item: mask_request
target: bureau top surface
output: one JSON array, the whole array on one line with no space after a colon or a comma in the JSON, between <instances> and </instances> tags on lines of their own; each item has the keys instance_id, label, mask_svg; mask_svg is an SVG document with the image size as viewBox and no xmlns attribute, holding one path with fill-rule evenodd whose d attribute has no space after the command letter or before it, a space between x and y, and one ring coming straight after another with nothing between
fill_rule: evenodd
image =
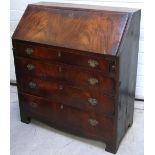
<instances>
[{"instance_id":1,"label":"bureau top surface","mask_svg":"<svg viewBox=\"0 0 155 155\"><path fill-rule=\"evenodd\" d=\"M135 12L139 10L137 7L137 9L135 8L116 7L111 7L107 6L95 5L79 4L65 3L48 2L47 2L39 2L32 5L44 6L53 7L69 8L74 9L76 9L80 10L80 9L95 10L110 11L121 12L125 12L130 13Z\"/></svg>"},{"instance_id":2,"label":"bureau top surface","mask_svg":"<svg viewBox=\"0 0 155 155\"><path fill-rule=\"evenodd\" d=\"M33 42L37 43L63 47L67 48L96 53L112 55L116 55L120 43L129 17L129 13L137 11L134 9L108 7L95 6L81 5L70 4L54 3L45 3L41 2L41 3L32 4L28 6L15 31L12 38L18 40Z\"/></svg>"}]
</instances>

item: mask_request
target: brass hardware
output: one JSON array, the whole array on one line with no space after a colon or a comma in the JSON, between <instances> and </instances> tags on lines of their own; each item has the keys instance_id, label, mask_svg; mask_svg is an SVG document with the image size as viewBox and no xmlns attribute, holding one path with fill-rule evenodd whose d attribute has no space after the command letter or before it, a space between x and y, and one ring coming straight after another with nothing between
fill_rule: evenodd
<instances>
[{"instance_id":1,"label":"brass hardware","mask_svg":"<svg viewBox=\"0 0 155 155\"><path fill-rule=\"evenodd\" d=\"M93 106L97 105L97 100L94 98L88 98L88 102Z\"/></svg>"},{"instance_id":2,"label":"brass hardware","mask_svg":"<svg viewBox=\"0 0 155 155\"><path fill-rule=\"evenodd\" d=\"M36 87L36 83L33 82L29 82L29 87L31 88L35 88Z\"/></svg>"},{"instance_id":3,"label":"brass hardware","mask_svg":"<svg viewBox=\"0 0 155 155\"><path fill-rule=\"evenodd\" d=\"M61 85L59 85L59 90L62 90L63 88L63 86Z\"/></svg>"},{"instance_id":4,"label":"brass hardware","mask_svg":"<svg viewBox=\"0 0 155 155\"><path fill-rule=\"evenodd\" d=\"M33 108L37 108L38 106L38 104L34 102L31 102L30 104Z\"/></svg>"},{"instance_id":5,"label":"brass hardware","mask_svg":"<svg viewBox=\"0 0 155 155\"><path fill-rule=\"evenodd\" d=\"M113 65L111 67L112 71L115 71L116 67L117 66Z\"/></svg>"},{"instance_id":6,"label":"brass hardware","mask_svg":"<svg viewBox=\"0 0 155 155\"><path fill-rule=\"evenodd\" d=\"M60 109L63 109L64 108L62 104L60 107Z\"/></svg>"},{"instance_id":7,"label":"brass hardware","mask_svg":"<svg viewBox=\"0 0 155 155\"><path fill-rule=\"evenodd\" d=\"M62 72L62 69L60 65L59 68L59 72Z\"/></svg>"},{"instance_id":8,"label":"brass hardware","mask_svg":"<svg viewBox=\"0 0 155 155\"><path fill-rule=\"evenodd\" d=\"M61 57L61 52L59 50L58 55L58 57Z\"/></svg>"},{"instance_id":9,"label":"brass hardware","mask_svg":"<svg viewBox=\"0 0 155 155\"><path fill-rule=\"evenodd\" d=\"M89 61L88 59L89 66L93 68L97 66L99 64L98 61L90 59Z\"/></svg>"},{"instance_id":10,"label":"brass hardware","mask_svg":"<svg viewBox=\"0 0 155 155\"><path fill-rule=\"evenodd\" d=\"M28 64L27 67L28 70L33 70L35 68L34 65L30 64Z\"/></svg>"},{"instance_id":11,"label":"brass hardware","mask_svg":"<svg viewBox=\"0 0 155 155\"><path fill-rule=\"evenodd\" d=\"M99 122L97 120L93 119L89 119L88 121L91 126L96 126Z\"/></svg>"},{"instance_id":12,"label":"brass hardware","mask_svg":"<svg viewBox=\"0 0 155 155\"><path fill-rule=\"evenodd\" d=\"M27 48L26 51L27 54L30 55L33 53L33 49L31 48Z\"/></svg>"},{"instance_id":13,"label":"brass hardware","mask_svg":"<svg viewBox=\"0 0 155 155\"><path fill-rule=\"evenodd\" d=\"M103 50L103 54L106 54L106 50Z\"/></svg>"},{"instance_id":14,"label":"brass hardware","mask_svg":"<svg viewBox=\"0 0 155 155\"><path fill-rule=\"evenodd\" d=\"M98 83L99 81L95 78L89 78L88 80L91 85L94 85Z\"/></svg>"},{"instance_id":15,"label":"brass hardware","mask_svg":"<svg viewBox=\"0 0 155 155\"><path fill-rule=\"evenodd\" d=\"M68 15L69 17L73 17L74 15L73 11L72 13L71 11Z\"/></svg>"},{"instance_id":16,"label":"brass hardware","mask_svg":"<svg viewBox=\"0 0 155 155\"><path fill-rule=\"evenodd\" d=\"M111 61L109 64L109 72L115 72L116 70L116 62L115 61Z\"/></svg>"}]
</instances>

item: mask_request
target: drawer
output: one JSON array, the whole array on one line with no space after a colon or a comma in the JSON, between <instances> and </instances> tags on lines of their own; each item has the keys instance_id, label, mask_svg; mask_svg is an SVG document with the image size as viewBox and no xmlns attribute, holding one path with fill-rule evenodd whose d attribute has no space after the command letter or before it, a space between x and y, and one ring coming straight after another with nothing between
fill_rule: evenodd
<instances>
[{"instance_id":1,"label":"drawer","mask_svg":"<svg viewBox=\"0 0 155 155\"><path fill-rule=\"evenodd\" d=\"M115 93L115 82L113 78L105 76L102 72L96 71L90 71L86 69L82 69L78 67L76 67L69 65L54 64L50 63L46 63L39 61L31 59L21 58L17 57L19 58L15 58L16 60L16 66L19 76L23 74L26 74L27 76L31 76L30 75L38 77L42 79L49 79L53 78L58 79L67 83L73 86L80 88L88 88L93 89L98 88L102 90L102 91L106 93L113 94Z\"/></svg>"},{"instance_id":2,"label":"drawer","mask_svg":"<svg viewBox=\"0 0 155 155\"><path fill-rule=\"evenodd\" d=\"M114 109L115 103L115 98L113 97L104 95L102 91L92 90L94 91L88 90L84 90L75 88L57 81L53 80L49 81L45 81L38 79L30 77L23 77L25 78L20 78L19 83L19 89L20 91L39 96L47 98L54 102L61 103L87 111L96 112L100 114L110 115L114 115L115 111L115 107Z\"/></svg>"},{"instance_id":3,"label":"drawer","mask_svg":"<svg viewBox=\"0 0 155 155\"><path fill-rule=\"evenodd\" d=\"M100 70L108 74L108 73L110 74L114 73L115 67L114 63L111 63L111 61L107 60L104 58L103 59L103 55L97 56L97 57L85 55L86 54L76 54L79 53L75 50L67 49L56 47L50 47L52 48L46 47L41 46L33 45L18 43L14 43L15 53L16 56L22 56L30 58L40 59L48 61L54 61L62 63L74 65L82 67L85 67L89 69L95 69Z\"/></svg>"},{"instance_id":4,"label":"drawer","mask_svg":"<svg viewBox=\"0 0 155 155\"><path fill-rule=\"evenodd\" d=\"M58 103L52 102L46 99L39 97L26 94L22 93L19 93L19 97L22 105L27 112L31 114L32 113L34 114L32 115L40 116L43 118L47 119L51 122L53 122L57 124L71 128L73 128L82 132L85 132L85 134L100 136L106 136L110 134L113 134L114 122L113 118L111 117L104 116L100 117L99 115L93 113L85 112L75 108L69 107L69 106Z\"/></svg>"}]
</instances>

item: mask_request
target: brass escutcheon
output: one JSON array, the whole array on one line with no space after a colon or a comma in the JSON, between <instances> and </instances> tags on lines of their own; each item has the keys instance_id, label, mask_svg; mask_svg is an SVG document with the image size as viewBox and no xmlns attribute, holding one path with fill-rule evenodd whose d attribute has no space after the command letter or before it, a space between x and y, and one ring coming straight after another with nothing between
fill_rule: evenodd
<instances>
[{"instance_id":1,"label":"brass escutcheon","mask_svg":"<svg viewBox=\"0 0 155 155\"><path fill-rule=\"evenodd\" d=\"M59 67L59 71L61 74L62 70L61 66L59 66Z\"/></svg>"},{"instance_id":2,"label":"brass escutcheon","mask_svg":"<svg viewBox=\"0 0 155 155\"><path fill-rule=\"evenodd\" d=\"M59 90L63 90L63 86L61 85L59 85Z\"/></svg>"},{"instance_id":3,"label":"brass escutcheon","mask_svg":"<svg viewBox=\"0 0 155 155\"><path fill-rule=\"evenodd\" d=\"M58 52L58 57L61 57L61 51Z\"/></svg>"},{"instance_id":4,"label":"brass escutcheon","mask_svg":"<svg viewBox=\"0 0 155 155\"><path fill-rule=\"evenodd\" d=\"M63 109L64 108L63 104L61 104L60 109Z\"/></svg>"}]
</instances>

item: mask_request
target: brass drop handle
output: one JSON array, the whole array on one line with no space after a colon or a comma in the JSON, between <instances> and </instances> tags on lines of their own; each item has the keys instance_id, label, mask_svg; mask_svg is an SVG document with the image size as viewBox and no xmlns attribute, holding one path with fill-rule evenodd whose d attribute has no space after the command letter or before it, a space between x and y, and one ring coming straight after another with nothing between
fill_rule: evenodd
<instances>
[{"instance_id":1,"label":"brass drop handle","mask_svg":"<svg viewBox=\"0 0 155 155\"><path fill-rule=\"evenodd\" d=\"M28 55L31 55L33 53L33 49L31 48L26 48L26 50L25 50Z\"/></svg>"},{"instance_id":2,"label":"brass drop handle","mask_svg":"<svg viewBox=\"0 0 155 155\"><path fill-rule=\"evenodd\" d=\"M33 82L29 82L29 87L31 88L35 88L36 87L36 83Z\"/></svg>"},{"instance_id":3,"label":"brass drop handle","mask_svg":"<svg viewBox=\"0 0 155 155\"><path fill-rule=\"evenodd\" d=\"M88 63L90 67L94 68L98 65L99 65L98 61L91 59L87 61L89 62Z\"/></svg>"},{"instance_id":4,"label":"brass drop handle","mask_svg":"<svg viewBox=\"0 0 155 155\"><path fill-rule=\"evenodd\" d=\"M91 85L94 85L98 83L99 81L95 78L89 78L88 81Z\"/></svg>"},{"instance_id":5,"label":"brass drop handle","mask_svg":"<svg viewBox=\"0 0 155 155\"><path fill-rule=\"evenodd\" d=\"M93 106L96 106L97 104L97 100L94 98L88 98L88 102Z\"/></svg>"},{"instance_id":6,"label":"brass drop handle","mask_svg":"<svg viewBox=\"0 0 155 155\"><path fill-rule=\"evenodd\" d=\"M29 65L28 63L27 68L29 71L34 69L35 68L34 65L30 64Z\"/></svg>"},{"instance_id":7,"label":"brass drop handle","mask_svg":"<svg viewBox=\"0 0 155 155\"><path fill-rule=\"evenodd\" d=\"M88 121L91 126L95 126L98 125L99 122L95 119L89 119Z\"/></svg>"},{"instance_id":8,"label":"brass drop handle","mask_svg":"<svg viewBox=\"0 0 155 155\"><path fill-rule=\"evenodd\" d=\"M38 104L34 102L32 102L30 103L31 107L36 108L38 107Z\"/></svg>"}]
</instances>

